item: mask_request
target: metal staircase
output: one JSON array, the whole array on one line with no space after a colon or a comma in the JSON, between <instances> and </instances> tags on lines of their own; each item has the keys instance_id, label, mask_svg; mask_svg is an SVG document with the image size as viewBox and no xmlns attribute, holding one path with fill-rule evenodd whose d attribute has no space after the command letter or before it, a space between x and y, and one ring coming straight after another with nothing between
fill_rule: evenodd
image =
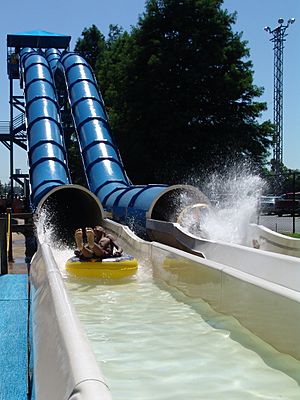
<instances>
[{"instance_id":1,"label":"metal staircase","mask_svg":"<svg viewBox=\"0 0 300 400\"><path fill-rule=\"evenodd\" d=\"M0 121L0 140L7 149L11 151L11 141L16 144L23 149L27 151L27 137L26 130L25 117L24 113L21 113L13 119L12 124L12 134L10 134L10 121Z\"/></svg>"}]
</instances>

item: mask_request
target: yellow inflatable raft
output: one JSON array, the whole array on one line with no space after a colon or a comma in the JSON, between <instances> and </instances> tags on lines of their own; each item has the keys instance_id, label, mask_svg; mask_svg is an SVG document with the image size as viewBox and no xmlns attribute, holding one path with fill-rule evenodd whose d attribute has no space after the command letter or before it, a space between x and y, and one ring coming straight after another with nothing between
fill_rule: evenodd
<instances>
[{"instance_id":1,"label":"yellow inflatable raft","mask_svg":"<svg viewBox=\"0 0 300 400\"><path fill-rule=\"evenodd\" d=\"M133 257L129 255L125 254L120 257L112 258L108 258L101 260L92 258L88 260L82 260L75 256L69 259L66 263L66 270L71 274L75 276L82 277L89 277L107 279L118 279L128 277L133 275L137 271L138 265L138 261Z\"/></svg>"}]
</instances>

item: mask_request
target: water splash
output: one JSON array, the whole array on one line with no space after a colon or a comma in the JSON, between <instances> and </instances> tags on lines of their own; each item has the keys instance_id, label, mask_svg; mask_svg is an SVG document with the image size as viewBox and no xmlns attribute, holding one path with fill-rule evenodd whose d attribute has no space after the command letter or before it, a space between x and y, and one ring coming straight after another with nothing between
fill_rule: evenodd
<instances>
[{"instance_id":1,"label":"water splash","mask_svg":"<svg viewBox=\"0 0 300 400\"><path fill-rule=\"evenodd\" d=\"M247 231L249 223L256 221L258 203L265 184L264 180L256 174L252 173L248 167L242 166L229 169L226 174L214 173L208 180L203 189L212 204L210 211L201 215L201 230L195 231L195 223L193 226L191 221L185 224L185 228L196 235L219 241L224 241L232 243L242 244L246 244Z\"/></svg>"},{"instance_id":2,"label":"water splash","mask_svg":"<svg viewBox=\"0 0 300 400\"><path fill-rule=\"evenodd\" d=\"M37 236L41 244L46 244L50 245L53 244L53 240L54 228L49 221L50 221L50 212L45 206L43 209L39 210L39 211L35 218L35 224Z\"/></svg>"},{"instance_id":3,"label":"water splash","mask_svg":"<svg viewBox=\"0 0 300 400\"><path fill-rule=\"evenodd\" d=\"M66 245L59 241L55 240L56 234L55 236L56 227L50 223L51 219L50 217L52 212L45 207L40 210L35 219L35 225L38 239L41 244L47 244L51 249L52 253L59 268L64 278L66 275L65 264L68 259L74 255L74 250Z\"/></svg>"},{"instance_id":4,"label":"water splash","mask_svg":"<svg viewBox=\"0 0 300 400\"><path fill-rule=\"evenodd\" d=\"M59 223L53 216L53 210L45 205L38 213L35 219L35 225L38 238L40 243L48 244L51 248L56 249L64 249L69 247L66 243L60 240L60 236L62 227Z\"/></svg>"}]
</instances>

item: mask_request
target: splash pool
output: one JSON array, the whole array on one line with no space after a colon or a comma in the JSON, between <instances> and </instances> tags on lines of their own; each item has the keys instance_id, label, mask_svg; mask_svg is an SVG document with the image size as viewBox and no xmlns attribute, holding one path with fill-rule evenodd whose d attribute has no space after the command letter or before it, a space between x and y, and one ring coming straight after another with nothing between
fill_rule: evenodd
<instances>
[{"instance_id":1,"label":"splash pool","mask_svg":"<svg viewBox=\"0 0 300 400\"><path fill-rule=\"evenodd\" d=\"M190 398L188 399L298 399L300 394L300 362L287 355L281 354L239 325L237 321L230 317L226 317L213 311L206 303L198 299L191 299L153 277L151 264L134 253L141 261L137 275L130 280L113 284L106 282L96 283L92 280L68 278L62 266L71 253L55 251L55 255L65 278L65 283L77 314L83 325L102 371L106 377L114 399L132 399L145 400L154 398L158 400Z\"/></svg>"}]
</instances>

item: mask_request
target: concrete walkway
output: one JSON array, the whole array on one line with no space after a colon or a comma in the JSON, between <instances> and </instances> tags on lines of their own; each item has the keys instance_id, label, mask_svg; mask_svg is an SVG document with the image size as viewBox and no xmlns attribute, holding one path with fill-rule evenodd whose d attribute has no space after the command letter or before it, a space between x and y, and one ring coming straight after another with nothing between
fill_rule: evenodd
<instances>
[{"instance_id":1,"label":"concrete walkway","mask_svg":"<svg viewBox=\"0 0 300 400\"><path fill-rule=\"evenodd\" d=\"M13 250L14 262L10 263L8 268L9 274L0 276L0 400L27 400L27 312L28 308L27 273L27 268L24 259L24 239L23 235L13 234Z\"/></svg>"}]
</instances>

